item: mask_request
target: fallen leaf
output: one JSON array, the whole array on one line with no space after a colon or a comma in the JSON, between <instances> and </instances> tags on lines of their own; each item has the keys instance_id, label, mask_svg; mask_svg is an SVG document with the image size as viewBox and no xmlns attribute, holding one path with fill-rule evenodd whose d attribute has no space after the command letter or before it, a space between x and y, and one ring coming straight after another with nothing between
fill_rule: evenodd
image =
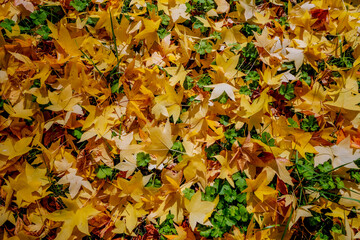
<instances>
[{"instance_id":1,"label":"fallen leaf","mask_svg":"<svg viewBox=\"0 0 360 240\"><path fill-rule=\"evenodd\" d=\"M219 97L225 92L230 99L234 101L235 101L235 98L234 91L238 90L237 89L230 85L226 83L218 83L220 84L215 84L204 86L206 87L213 88L213 90L212 92L209 100L217 99Z\"/></svg>"},{"instance_id":2,"label":"fallen leaf","mask_svg":"<svg viewBox=\"0 0 360 240\"><path fill-rule=\"evenodd\" d=\"M192 229L193 231L195 228L197 223L204 224L208 219L211 215L217 204L219 200L219 197L216 197L216 198L213 202L201 201L201 193L202 192L198 191L192 196L191 200L185 200L185 206L189 213L189 222Z\"/></svg>"}]
</instances>

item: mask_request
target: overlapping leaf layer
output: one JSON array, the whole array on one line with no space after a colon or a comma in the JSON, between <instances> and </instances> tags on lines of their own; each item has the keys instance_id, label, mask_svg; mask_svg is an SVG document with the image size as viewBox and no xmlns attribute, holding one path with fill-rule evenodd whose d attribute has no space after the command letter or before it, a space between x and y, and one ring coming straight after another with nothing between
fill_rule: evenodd
<instances>
[{"instance_id":1,"label":"overlapping leaf layer","mask_svg":"<svg viewBox=\"0 0 360 240\"><path fill-rule=\"evenodd\" d=\"M289 1L275 0L131 0L86 0L38 1L15 0L2 2L0 6L0 28L0 236L4 239L229 239L343 239L360 238L360 131L360 80L360 10L358 1L340 0Z\"/></svg>"}]
</instances>

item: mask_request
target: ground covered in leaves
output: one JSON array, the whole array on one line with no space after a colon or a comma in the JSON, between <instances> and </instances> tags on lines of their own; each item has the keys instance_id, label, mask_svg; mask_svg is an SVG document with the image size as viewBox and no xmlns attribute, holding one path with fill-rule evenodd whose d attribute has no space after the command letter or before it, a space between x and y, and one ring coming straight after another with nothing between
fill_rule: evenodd
<instances>
[{"instance_id":1,"label":"ground covered in leaves","mask_svg":"<svg viewBox=\"0 0 360 240\"><path fill-rule=\"evenodd\" d=\"M0 3L0 238L5 239L205 239L343 239L360 238L360 103L359 85L360 47L360 10L358 2L335 0L300 1L264 0L131 0L120 1L92 0L35 1L15 0Z\"/></svg>"}]
</instances>

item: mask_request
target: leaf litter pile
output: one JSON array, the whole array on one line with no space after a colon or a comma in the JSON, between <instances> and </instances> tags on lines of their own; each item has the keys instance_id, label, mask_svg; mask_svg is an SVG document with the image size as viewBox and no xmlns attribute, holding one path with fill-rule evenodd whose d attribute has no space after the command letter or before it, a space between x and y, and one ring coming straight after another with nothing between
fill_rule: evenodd
<instances>
[{"instance_id":1,"label":"leaf litter pile","mask_svg":"<svg viewBox=\"0 0 360 240\"><path fill-rule=\"evenodd\" d=\"M128 0L122 1L90 0L36 1L15 0L2 2L0 6L0 80L1 92L0 107L0 235L2 239L289 239L360 239L360 95L360 9L357 2L334 0L303 1L221 0Z\"/></svg>"}]
</instances>

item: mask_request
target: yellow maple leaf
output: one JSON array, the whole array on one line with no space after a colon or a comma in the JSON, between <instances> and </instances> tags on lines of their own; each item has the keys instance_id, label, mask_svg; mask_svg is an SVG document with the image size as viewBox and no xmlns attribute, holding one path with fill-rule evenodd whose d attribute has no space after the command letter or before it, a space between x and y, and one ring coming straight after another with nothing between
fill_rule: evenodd
<instances>
[{"instance_id":1,"label":"yellow maple leaf","mask_svg":"<svg viewBox=\"0 0 360 240\"><path fill-rule=\"evenodd\" d=\"M264 196L268 195L272 195L278 193L278 191L266 185L270 182L267 179L267 173L268 172L264 171L258 175L256 179L246 179L247 187L246 189L241 192L252 193L261 201L264 201ZM251 198L253 194L248 194L247 197L248 202Z\"/></svg>"},{"instance_id":2,"label":"yellow maple leaf","mask_svg":"<svg viewBox=\"0 0 360 240\"><path fill-rule=\"evenodd\" d=\"M177 235L164 235L167 239L174 240L195 240L196 238L193 233L189 228L185 228L181 226L174 225L177 232Z\"/></svg>"},{"instance_id":3,"label":"yellow maple leaf","mask_svg":"<svg viewBox=\"0 0 360 240\"><path fill-rule=\"evenodd\" d=\"M75 225L79 231L87 235L90 235L89 230L88 223L88 219L98 214L100 212L89 204L85 206L79 206L77 199L71 200L62 197L62 201L66 204L66 208L61 210L56 211L46 216L46 218L50 220L55 221L63 222L60 232L56 236L55 240L69 239L72 233Z\"/></svg>"},{"instance_id":4,"label":"yellow maple leaf","mask_svg":"<svg viewBox=\"0 0 360 240\"><path fill-rule=\"evenodd\" d=\"M235 186L234 182L231 176L235 173L239 171L238 165L237 164L234 166L230 166L228 159L220 155L216 155L218 156L213 156L220 162L221 166L219 178L224 179L226 179L232 187L236 187Z\"/></svg>"},{"instance_id":5,"label":"yellow maple leaf","mask_svg":"<svg viewBox=\"0 0 360 240\"><path fill-rule=\"evenodd\" d=\"M53 104L45 108L52 111L61 111L63 110L68 111L72 111L74 110L74 106L80 102L81 98L79 97L73 97L71 85L69 85L66 87L58 94L55 92L48 91L48 96L50 101Z\"/></svg>"},{"instance_id":6,"label":"yellow maple leaf","mask_svg":"<svg viewBox=\"0 0 360 240\"><path fill-rule=\"evenodd\" d=\"M326 98L326 92L323 88L319 82L315 82L310 91L308 91L305 95L301 96L301 100L299 99L295 104L298 108L310 111L312 111L316 114L322 114L326 112L325 109L324 103Z\"/></svg>"},{"instance_id":7,"label":"yellow maple leaf","mask_svg":"<svg viewBox=\"0 0 360 240\"><path fill-rule=\"evenodd\" d=\"M226 83L217 83L219 84L215 84L204 86L206 87L213 88L213 90L210 97L210 100L216 99L219 97L225 92L230 99L234 101L235 101L235 98L234 91L236 91L238 90L234 87Z\"/></svg>"},{"instance_id":8,"label":"yellow maple leaf","mask_svg":"<svg viewBox=\"0 0 360 240\"><path fill-rule=\"evenodd\" d=\"M182 161L178 164L175 166L174 170L183 170L185 179L188 181L195 180L199 181L204 188L206 185L206 171L205 158L200 155L195 155L193 156L184 156Z\"/></svg>"},{"instance_id":9,"label":"yellow maple leaf","mask_svg":"<svg viewBox=\"0 0 360 240\"><path fill-rule=\"evenodd\" d=\"M125 225L129 233L131 233L136 226L140 223L138 220L140 218L146 215L147 213L148 212L143 209L144 208L143 203L138 203L134 204L128 203L125 208L121 216L124 216L125 218Z\"/></svg>"},{"instance_id":10,"label":"yellow maple leaf","mask_svg":"<svg viewBox=\"0 0 360 240\"><path fill-rule=\"evenodd\" d=\"M338 96L335 101L328 101L324 103L324 104L328 106L351 111L360 111L360 107L358 104L360 101L360 94L353 92L349 90L344 89L340 91Z\"/></svg>"},{"instance_id":11,"label":"yellow maple leaf","mask_svg":"<svg viewBox=\"0 0 360 240\"><path fill-rule=\"evenodd\" d=\"M62 24L61 23L59 29L58 33L58 37L56 40L59 44L65 51L68 55L72 57L81 56L82 54L79 48L85 38L85 37L72 38L67 28Z\"/></svg>"},{"instance_id":12,"label":"yellow maple leaf","mask_svg":"<svg viewBox=\"0 0 360 240\"><path fill-rule=\"evenodd\" d=\"M31 147L28 147L32 140L32 138L30 137L26 137L21 139L17 141L9 137L4 141L5 142L0 143L0 154L3 155L8 156L8 158L9 160L16 157L23 155L31 150Z\"/></svg>"},{"instance_id":13,"label":"yellow maple leaf","mask_svg":"<svg viewBox=\"0 0 360 240\"><path fill-rule=\"evenodd\" d=\"M134 38L138 40L143 39L147 42L148 47L150 48L154 42L158 39L157 31L159 27L161 22L161 18L156 21L151 20L144 18L142 21L144 25L145 29L137 34Z\"/></svg>"},{"instance_id":14,"label":"yellow maple leaf","mask_svg":"<svg viewBox=\"0 0 360 240\"><path fill-rule=\"evenodd\" d=\"M219 196L217 196L213 202L203 201L201 199L201 191L197 191L192 197L191 200L185 199L185 206L189 213L189 221L190 225L193 230L195 229L197 223L204 224L208 219L211 215L217 204L219 200Z\"/></svg>"},{"instance_id":15,"label":"yellow maple leaf","mask_svg":"<svg viewBox=\"0 0 360 240\"><path fill-rule=\"evenodd\" d=\"M281 81L283 74L276 75L277 71L277 69L275 68L267 68L262 72L260 72L261 80L267 84L267 85L272 86L275 88L276 88L280 87L281 83Z\"/></svg>"},{"instance_id":16,"label":"yellow maple leaf","mask_svg":"<svg viewBox=\"0 0 360 240\"><path fill-rule=\"evenodd\" d=\"M214 70L222 72L227 79L231 79L242 76L243 74L237 69L236 69L239 59L240 55L236 55L231 57L227 60L225 59L223 55L217 54L216 57L216 65L211 65L212 68L214 68Z\"/></svg>"},{"instance_id":17,"label":"yellow maple leaf","mask_svg":"<svg viewBox=\"0 0 360 240\"><path fill-rule=\"evenodd\" d=\"M49 192L46 192L46 185L49 184L48 177L46 176L47 170L46 168L39 168L41 167L33 168L30 164L26 163L25 168L15 179L10 178L9 181L11 187L14 191L14 195L16 196L16 202L18 206L23 207L27 206L31 203L49 194Z\"/></svg>"},{"instance_id":18,"label":"yellow maple leaf","mask_svg":"<svg viewBox=\"0 0 360 240\"><path fill-rule=\"evenodd\" d=\"M176 92L173 87L168 84L165 84L165 94L160 95L158 96L154 99L155 103L151 111L155 116L158 119L160 119L161 115L167 117L173 116L173 120L176 122L178 119L180 115L181 109L181 103L183 96L183 90L182 90L177 93Z\"/></svg>"},{"instance_id":19,"label":"yellow maple leaf","mask_svg":"<svg viewBox=\"0 0 360 240\"><path fill-rule=\"evenodd\" d=\"M144 178L140 171L137 171L132 177L129 181L125 179L121 178L118 178L117 183L118 187L123 190L120 193L119 197L125 197L129 196L135 200L135 201L139 202L142 196L144 189L144 187L147 183L151 177L151 175L145 176Z\"/></svg>"},{"instance_id":20,"label":"yellow maple leaf","mask_svg":"<svg viewBox=\"0 0 360 240\"><path fill-rule=\"evenodd\" d=\"M310 132L305 132L298 130L293 132L294 137L294 141L292 143L293 148L294 148L299 152L301 156L305 157L305 154L306 152L311 153L316 153L316 151L315 149L310 142L312 135Z\"/></svg>"},{"instance_id":21,"label":"yellow maple leaf","mask_svg":"<svg viewBox=\"0 0 360 240\"><path fill-rule=\"evenodd\" d=\"M13 106L6 104L3 105L4 109L10 116L11 117L23 118L29 120L31 120L31 118L30 118L35 112L34 108L30 109L25 108L25 101L23 100L19 102L14 106Z\"/></svg>"},{"instance_id":22,"label":"yellow maple leaf","mask_svg":"<svg viewBox=\"0 0 360 240\"><path fill-rule=\"evenodd\" d=\"M168 120L164 126L154 127L149 126L148 124L147 128L151 142L149 145L144 148L144 150L151 154L153 154L158 157L157 158L157 165L160 165L173 145L173 141L172 139L173 137L171 133L171 126L169 121Z\"/></svg>"}]
</instances>

